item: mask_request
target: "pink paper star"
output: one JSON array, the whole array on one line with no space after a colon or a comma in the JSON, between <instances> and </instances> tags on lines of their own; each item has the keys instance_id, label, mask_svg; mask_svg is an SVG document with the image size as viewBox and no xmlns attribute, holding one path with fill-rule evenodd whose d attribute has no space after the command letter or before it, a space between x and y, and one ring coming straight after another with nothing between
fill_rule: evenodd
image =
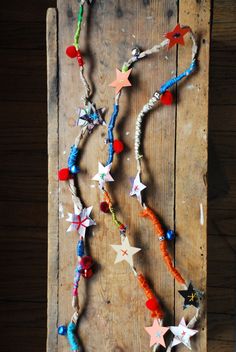
<instances>
[{"instance_id":1,"label":"pink paper star","mask_svg":"<svg viewBox=\"0 0 236 352\"><path fill-rule=\"evenodd\" d=\"M119 93L122 88L125 87L131 86L131 84L128 78L130 74L132 69L129 69L129 70L125 72L121 72L120 70L116 69L116 80L114 81L110 84L108 85L115 88L115 92L116 94Z\"/></svg>"},{"instance_id":2,"label":"pink paper star","mask_svg":"<svg viewBox=\"0 0 236 352\"><path fill-rule=\"evenodd\" d=\"M169 329L168 327L163 327L159 324L157 319L154 319L153 325L150 327L145 327L145 329L151 337L150 342L150 347L157 343L158 344L163 345L161 346L166 347L165 342L163 337L165 334Z\"/></svg>"}]
</instances>

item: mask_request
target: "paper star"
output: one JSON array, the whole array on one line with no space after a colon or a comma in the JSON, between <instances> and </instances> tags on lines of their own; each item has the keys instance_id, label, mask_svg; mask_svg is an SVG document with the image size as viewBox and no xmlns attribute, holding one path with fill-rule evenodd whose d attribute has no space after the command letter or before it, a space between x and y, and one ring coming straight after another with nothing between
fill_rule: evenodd
<instances>
[{"instance_id":1,"label":"paper star","mask_svg":"<svg viewBox=\"0 0 236 352\"><path fill-rule=\"evenodd\" d=\"M189 329L186 325L185 319L183 318L182 317L180 324L177 326L170 326L170 329L173 334L174 334L174 338L172 344L173 347L181 343L182 343L191 350L190 338L198 332L197 330Z\"/></svg>"},{"instance_id":2,"label":"paper star","mask_svg":"<svg viewBox=\"0 0 236 352\"><path fill-rule=\"evenodd\" d=\"M140 203L142 203L141 192L143 190L147 187L141 182L140 177L140 173L138 172L133 182L132 188L130 194L130 196L134 196L135 195L138 199Z\"/></svg>"},{"instance_id":3,"label":"paper star","mask_svg":"<svg viewBox=\"0 0 236 352\"><path fill-rule=\"evenodd\" d=\"M173 31L166 33L165 36L168 40L169 38L168 50L176 44L184 45L184 38L183 38L186 33L189 32L189 27L181 28L180 24L177 24Z\"/></svg>"},{"instance_id":4,"label":"paper star","mask_svg":"<svg viewBox=\"0 0 236 352\"><path fill-rule=\"evenodd\" d=\"M128 79L128 78L130 74L132 69L129 69L129 70L125 72L121 72L120 70L116 69L116 80L114 81L110 84L108 85L115 88L115 93L117 94L123 87L127 87L132 85Z\"/></svg>"},{"instance_id":5,"label":"paper star","mask_svg":"<svg viewBox=\"0 0 236 352\"><path fill-rule=\"evenodd\" d=\"M78 116L76 123L77 126L87 126L87 127L90 133L96 125L106 125L106 124L102 117L104 115L105 109L105 108L96 109L94 105L95 104L93 104L89 102L87 107L85 108L78 108L77 112Z\"/></svg>"},{"instance_id":6,"label":"paper star","mask_svg":"<svg viewBox=\"0 0 236 352\"><path fill-rule=\"evenodd\" d=\"M121 261L125 261L129 263L132 267L133 265L133 255L140 251L141 249L139 248L130 246L129 242L128 237L124 237L126 238L122 241L121 245L111 245L113 249L117 252L116 261L115 259L115 264L121 262Z\"/></svg>"},{"instance_id":7,"label":"paper star","mask_svg":"<svg viewBox=\"0 0 236 352\"><path fill-rule=\"evenodd\" d=\"M158 344L163 345L161 346L166 347L165 342L163 337L165 334L169 329L168 327L163 327L160 325L159 324L157 319L154 319L153 325L150 327L145 327L145 329L151 337L150 342L150 347L157 343Z\"/></svg>"},{"instance_id":8,"label":"paper star","mask_svg":"<svg viewBox=\"0 0 236 352\"><path fill-rule=\"evenodd\" d=\"M91 179L97 181L98 181L100 186L103 187L105 182L110 182L114 181L114 180L110 174L110 170L111 170L112 163L104 167L99 161L98 164L98 169L99 167L98 173Z\"/></svg>"},{"instance_id":9,"label":"paper star","mask_svg":"<svg viewBox=\"0 0 236 352\"><path fill-rule=\"evenodd\" d=\"M184 297L184 309L189 306L192 305L196 307L197 309L199 306L199 298L198 294L194 289L192 285L192 283L190 283L187 289L188 290L180 290L179 292L182 297Z\"/></svg>"},{"instance_id":10,"label":"paper star","mask_svg":"<svg viewBox=\"0 0 236 352\"><path fill-rule=\"evenodd\" d=\"M93 225L97 225L95 224L97 223L90 218L90 214L92 210L93 207L92 206L88 208L84 208L80 211L77 207L78 206L74 205L74 214L70 213L68 213L68 218L65 220L72 223L71 224L67 230L67 232L76 231L83 237L85 236L86 228Z\"/></svg>"}]
</instances>

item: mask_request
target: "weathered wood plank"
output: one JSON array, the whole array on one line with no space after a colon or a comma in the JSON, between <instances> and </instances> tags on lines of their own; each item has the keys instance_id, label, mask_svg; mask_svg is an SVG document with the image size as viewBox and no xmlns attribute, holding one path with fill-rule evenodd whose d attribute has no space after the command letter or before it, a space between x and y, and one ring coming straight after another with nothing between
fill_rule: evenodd
<instances>
[{"instance_id":1,"label":"weathered wood plank","mask_svg":"<svg viewBox=\"0 0 236 352\"><path fill-rule=\"evenodd\" d=\"M208 86L210 31L209 25L210 21L210 1L207 0L198 2L188 0L179 2L179 19L180 23L185 23L191 26L198 35L198 39L201 43L199 53L199 68L197 74L190 78L188 83L193 85L194 88L190 90L183 85L179 93L179 103L177 107L176 155L176 187L175 218L176 230L180 237L176 244L175 256L177 265L184 271L186 277L193 282L196 287L206 291L207 259L207 187L205 182L207 170L207 145L208 123ZM196 351L207 351L206 307L203 307L201 321L199 327L200 332L198 338L193 339L192 348ZM178 52L178 72L181 73L188 64L190 60L190 54L186 54L186 46L190 51L191 43L187 42L185 47L179 47ZM183 314L182 302L179 298L178 290L180 287L176 283L176 321L179 322ZM202 219L200 216L200 204L202 207ZM186 316L190 317L193 311ZM181 346L180 351L185 350Z\"/></svg>"},{"instance_id":2,"label":"weathered wood plank","mask_svg":"<svg viewBox=\"0 0 236 352\"><path fill-rule=\"evenodd\" d=\"M109 352L116 349L128 351L144 351L148 343L148 337L142 326L150 323L149 313L145 311L143 293L138 290L137 284L130 276L128 268L124 264L113 266L114 254L109 248L111 243L117 243L119 239L109 217L103 219L98 210L100 195L96 189L86 192L91 183L90 179L97 171L97 160L105 161L107 148L103 145L102 129L94 133L83 152L81 168L87 172L79 176L82 197L86 193L86 205L95 204L94 214L95 220L100 218L99 227L93 229L96 235L91 241L91 252L96 261L102 266L90 284L91 290L88 294L89 301L86 310L86 319L82 317L80 324L80 336L86 348L92 350L103 344L105 351ZM174 26L177 19L177 9L175 1L141 3L137 1L132 3L122 0L116 6L111 2L95 2L92 10L88 34L89 38L85 43L86 33L85 27L82 34L81 50L92 53L91 63L86 56L86 66L92 70L92 78L98 89L95 96L98 106L109 106L109 115L111 112L114 92L107 86L114 79L115 67L120 67L130 54L131 47L137 44L145 49L162 40L162 34ZM148 59L148 64L140 63L134 70L134 87L137 76L140 90L125 91L122 97L120 116L121 122L116 133L121 135L127 148L119 164L115 161L113 175L118 182L112 187L112 194L120 207L120 215L129 226L129 234L132 242L144 248L143 258L137 258L137 266L147 274L155 290L166 307L173 312L174 299L173 280L168 276L160 255L157 241L145 220L139 220L138 215L139 208L134 201L128 197L129 177L135 174L135 164L133 159L133 134L135 117L142 106L163 82L170 77L170 73L176 69L175 50L168 52L169 61L165 60L166 52ZM147 121L144 150L151 168L152 180L152 191L148 193L149 204L159 212L169 227L173 226L174 176L174 164L175 106L152 113ZM73 37L74 21L78 7L73 1L59 1L59 32L60 88L59 129L60 139L60 166L65 165L67 156L63 154L64 149L68 151L77 131L68 129L66 118L73 114L78 102L77 87L81 87L75 74L76 63L69 61L64 54L66 46L70 44ZM59 321L64 321L70 317L72 311L70 302L71 290L71 279L77 258L69 254L74 252L77 239L65 237L66 224L63 218L60 222L60 255L59 300L64 303L59 305ZM64 185L61 185L60 200L67 212L73 208L69 195ZM125 306L122 318L126 322L126 330L116 323L120 320L120 307ZM58 349L65 352L68 348L66 340L59 339ZM93 339L85 332L89 329L94 331ZM82 285L80 289L82 297L87 294ZM168 143L162 143L167 134L169 138ZM122 168L122 172L116 171L118 165ZM67 13L73 14L71 18L65 17ZM153 140L155 140L155 152L153 152ZM125 135L125 131L129 131L131 136ZM149 175L145 174L144 183ZM151 197L154 192L158 197ZM160 274L156 275L157 266ZM121 205L126 203L125 210ZM159 138L155 139L157 131ZM109 232L109 237L103 234ZM115 275L120 280L114 280ZM126 301L130 302L128 307ZM103 336L101 329L105 332ZM108 306L107 301L111 302Z\"/></svg>"},{"instance_id":3,"label":"weathered wood plank","mask_svg":"<svg viewBox=\"0 0 236 352\"><path fill-rule=\"evenodd\" d=\"M42 311L46 309L47 285L45 279L47 272L47 228L15 227L8 226L0 229L2 235L1 238L0 254L2 271L1 278L1 286L0 303L7 302L29 302L42 303ZM9 259L9 252L16 259L13 261ZM28 319L24 314L22 319ZM38 208L36 204L34 208Z\"/></svg>"},{"instance_id":4,"label":"weathered wood plank","mask_svg":"<svg viewBox=\"0 0 236 352\"><path fill-rule=\"evenodd\" d=\"M216 313L221 314L236 315L236 290L232 288L210 287L208 287L208 313ZM211 323L211 321L209 321L209 326ZM217 338L217 336L214 337ZM235 261L234 264L235 266Z\"/></svg>"},{"instance_id":5,"label":"weathered wood plank","mask_svg":"<svg viewBox=\"0 0 236 352\"><path fill-rule=\"evenodd\" d=\"M0 91L1 101L24 102L46 102L46 86L45 82L46 74L46 68L44 62L45 58L45 54L44 50L34 50L10 49L8 50L0 49L0 68L1 82Z\"/></svg>"},{"instance_id":6,"label":"weathered wood plank","mask_svg":"<svg viewBox=\"0 0 236 352\"><path fill-rule=\"evenodd\" d=\"M57 347L58 337L56 328L58 324L58 301L59 253L58 226L59 218L58 185L57 173L58 165L58 80L58 44L57 10L52 8L47 11L47 67L48 77L47 81L48 95L48 167L49 171L48 178L48 211L50 215L48 219L48 293L47 326L48 331L47 336L47 351L57 351Z\"/></svg>"},{"instance_id":7,"label":"weathered wood plank","mask_svg":"<svg viewBox=\"0 0 236 352\"><path fill-rule=\"evenodd\" d=\"M16 22L22 22L26 23L30 25L32 23L45 21L46 9L50 7L56 6L56 0L44 0L40 2L36 0L26 0L19 4L19 0L13 0L10 2L6 2L4 5L4 10L0 14L0 22L7 23L11 21L13 25Z\"/></svg>"},{"instance_id":8,"label":"weathered wood plank","mask_svg":"<svg viewBox=\"0 0 236 352\"><path fill-rule=\"evenodd\" d=\"M117 242L117 235L111 228L110 218L103 219L98 210L100 195L96 189L90 187L91 183L89 179L97 172L97 160L103 161L106 151L103 143L104 133L96 131L87 145L81 160L81 168L84 172L79 175L79 183L82 195L86 193L86 205L97 203L94 213L95 219L99 219L99 226L93 230L96 236L91 239L91 254L101 266L99 271L89 286L89 293L82 284L80 291L83 298L82 305L86 294L90 304L86 307L86 319L82 318L80 322L80 336L87 349L95 349L97 345L103 345L106 352L116 349L128 351L143 351L148 343L148 338L143 329L144 324L148 324L149 319L141 304L143 296L137 289L136 283L131 281L126 266L111 266L114 255L108 249L110 244ZM161 34L172 28L177 21L178 9L173 0L161 3L154 1L131 4L121 0L116 6L107 2L105 8L103 2L95 3L87 20L89 24L88 33L84 27L82 33L81 51L86 43L86 52L90 52L97 60L86 58L86 65L98 90L96 91L97 105L109 105L111 111L113 92L106 86L113 79L115 66L120 67L122 63L130 54L129 46L137 43L144 48L149 47L161 40ZM132 138L124 135L124 131L133 133L134 125L134 117L153 92L176 68L175 50L168 52L168 62L165 58L166 53L161 53L158 60L151 58L148 64L140 64L142 70L135 71L134 80L138 77L139 87L142 87L142 94L138 91L130 91L128 99L126 93L122 98L121 117L125 117L119 126L117 134L121 134L128 148L120 163L114 162L115 167L119 166L124 172L117 172L117 178L120 182L114 185L113 195L120 206L119 213L129 225L130 235L135 234L134 243L145 248L144 258L138 259L137 263L147 273L165 306L172 312L174 305L174 288L173 281L168 275L160 257L156 239L152 237L147 224L137 218L138 208L127 196L128 179L136 169L132 160ZM144 148L152 175L152 192L146 193L152 207L158 210L168 227L174 226L175 176L175 106L158 110L158 114L150 114L145 132L145 143ZM60 0L58 4L59 12L59 75L60 86L59 107L59 142L60 168L65 165L68 152L77 131L68 127L67 118L73 114L78 104L78 90L81 86L75 73L77 63L69 61L64 54L66 46L70 44L73 36L77 5L72 1L65 2ZM199 196L204 204L204 212L206 216L206 190L203 181L206 171L207 97L207 83L209 44L209 1L197 5L188 6L182 2L180 6L180 14L181 22L191 25L197 33L203 29L203 42L200 55L201 68L200 72L201 88L198 99L189 99L202 107L202 115L197 114L196 120L200 118L201 132L199 138L190 140L200 146L200 152L204 165L198 165L202 177L193 179L199 184ZM65 235L67 225L62 218L59 222L59 244L60 248L59 265L58 312L54 312L53 320L58 313L58 321L63 323L70 318L72 310L70 306L71 282L76 259L73 255L77 238L71 236L69 240ZM191 264L194 271L197 265L205 269L206 230L205 225L207 217L201 231L201 237L196 243L196 252L191 248L191 258L195 255L196 261ZM65 185L60 184L59 202L64 206L64 212L72 210L71 200ZM191 50L187 43L189 57L179 50L179 70L188 65ZM196 345L196 350L204 350L206 343L205 327L203 321L201 335ZM68 349L66 339L59 339L50 347L63 352ZM120 325L115 323L114 318L118 321L120 314L120 307L125 305L123 318L127 323L125 331ZM205 290L205 276L204 272L196 276L196 284ZM89 329L94 331L93 340L85 333ZM177 248L176 258L182 268L180 253ZM184 96L190 90L181 92L181 106ZM183 222L183 215L179 211L180 219L176 226ZM157 21L154 14L164 13ZM178 125L182 117L177 109ZM182 199L178 189L176 200ZM204 257L200 255L199 247L201 245ZM144 182L151 176L145 173ZM182 107L182 115L186 113L186 107ZM194 19L195 12L199 13L198 19ZM153 144L155 139L155 154L153 152ZM195 154L190 167L197 158ZM177 150L178 159L182 150ZM104 237L104 233L109 232L109 237ZM120 279L114 281L114 274ZM130 303L129 307L125 304L128 299ZM157 266L159 274L157 278L156 273ZM101 326L105 333L101 335ZM157 193L155 199L151 195ZM125 203L125 211L121 206ZM194 238L192 232L189 238ZM97 321L99 315L99 326Z\"/></svg>"},{"instance_id":9,"label":"weathered wood plank","mask_svg":"<svg viewBox=\"0 0 236 352\"><path fill-rule=\"evenodd\" d=\"M235 351L236 345L236 343L233 341L217 340L213 340L209 339L208 344L208 352L222 352L222 351L226 352L230 352Z\"/></svg>"},{"instance_id":10,"label":"weathered wood plank","mask_svg":"<svg viewBox=\"0 0 236 352\"><path fill-rule=\"evenodd\" d=\"M236 12L236 4L234 0L214 0L213 19L213 23L215 24L219 22L223 22L224 23L229 22L233 25L235 24Z\"/></svg>"},{"instance_id":11,"label":"weathered wood plank","mask_svg":"<svg viewBox=\"0 0 236 352\"><path fill-rule=\"evenodd\" d=\"M214 313L210 313L209 312L208 317L210 323L208 329L208 333L209 339L213 339L227 341L236 342L235 329L235 315L220 314Z\"/></svg>"},{"instance_id":12,"label":"weathered wood plank","mask_svg":"<svg viewBox=\"0 0 236 352\"><path fill-rule=\"evenodd\" d=\"M208 218L208 233L211 234L223 234L233 236L235 236L236 230L236 218L235 209L211 209L211 207L209 207Z\"/></svg>"}]
</instances>

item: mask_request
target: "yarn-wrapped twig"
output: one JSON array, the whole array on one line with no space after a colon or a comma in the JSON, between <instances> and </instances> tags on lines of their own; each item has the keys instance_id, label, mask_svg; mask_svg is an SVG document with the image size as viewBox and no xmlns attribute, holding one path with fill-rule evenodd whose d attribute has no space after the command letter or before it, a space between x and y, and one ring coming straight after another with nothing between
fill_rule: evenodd
<instances>
[{"instance_id":1,"label":"yarn-wrapped twig","mask_svg":"<svg viewBox=\"0 0 236 352\"><path fill-rule=\"evenodd\" d=\"M152 299L156 301L156 309L152 311L152 317L154 318L163 319L164 317L164 313L159 303L159 302L155 296L143 274L139 273L137 277L140 287L144 290L145 296L146 294L147 299L151 300Z\"/></svg>"},{"instance_id":2,"label":"yarn-wrapped twig","mask_svg":"<svg viewBox=\"0 0 236 352\"><path fill-rule=\"evenodd\" d=\"M140 214L141 217L145 217L149 219L152 223L154 227L155 234L159 236L160 242L160 248L164 261L173 277L181 284L186 285L184 278L183 278L179 272L174 266L171 259L170 255L168 252L166 239L164 237L165 232L159 220L154 213L150 208L146 207Z\"/></svg>"}]
</instances>

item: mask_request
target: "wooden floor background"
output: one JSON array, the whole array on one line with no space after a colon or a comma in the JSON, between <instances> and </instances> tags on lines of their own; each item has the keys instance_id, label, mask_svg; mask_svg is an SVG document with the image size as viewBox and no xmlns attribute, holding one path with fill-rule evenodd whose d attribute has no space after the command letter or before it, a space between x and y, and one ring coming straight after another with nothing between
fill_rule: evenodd
<instances>
[{"instance_id":1,"label":"wooden floor background","mask_svg":"<svg viewBox=\"0 0 236 352\"><path fill-rule=\"evenodd\" d=\"M46 8L56 6L55 0L27 0L23 2L12 0L1 5L0 18L0 71L1 75L0 98L0 208L0 255L1 271L0 292L1 352L44 352L46 347L47 251L47 126L46 103L46 63L45 28ZM209 345L208 352L227 352L236 351L236 189L236 103L235 99L236 85L236 0L214 0L213 13L210 83L210 108L209 125L210 129L209 154L209 217L208 278L208 317Z\"/></svg>"}]
</instances>

